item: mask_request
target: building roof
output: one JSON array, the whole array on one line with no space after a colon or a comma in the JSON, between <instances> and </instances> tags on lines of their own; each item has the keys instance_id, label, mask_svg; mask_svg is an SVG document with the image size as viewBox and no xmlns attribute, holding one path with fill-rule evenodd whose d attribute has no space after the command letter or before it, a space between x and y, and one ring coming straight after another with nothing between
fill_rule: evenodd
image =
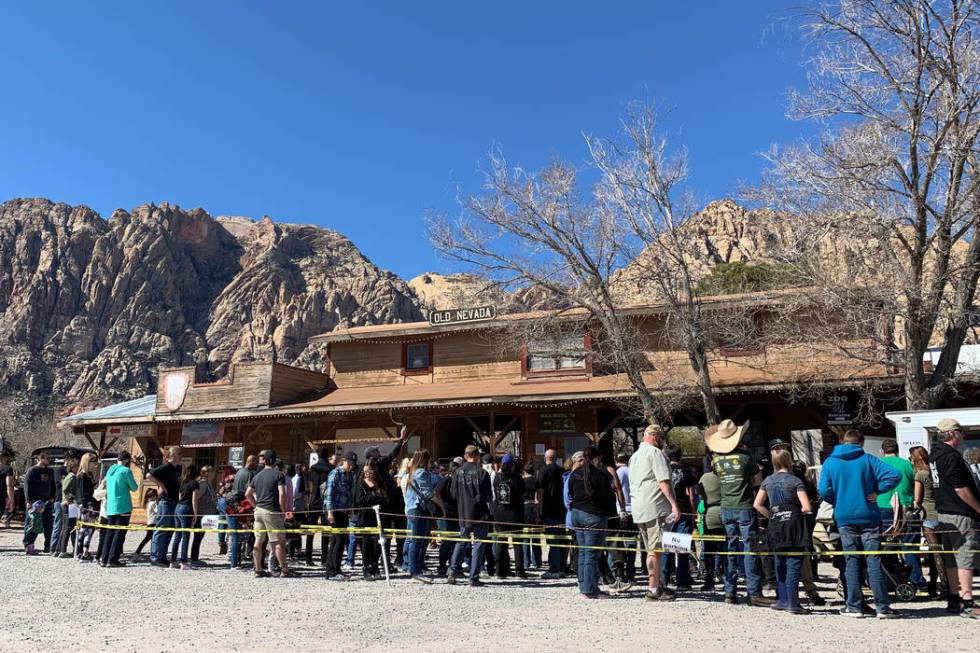
<instances>
[{"instance_id":1,"label":"building roof","mask_svg":"<svg viewBox=\"0 0 980 653\"><path fill-rule=\"evenodd\" d=\"M151 421L156 413L156 395L154 394L137 399L110 405L97 409L71 415L59 420L59 426L70 426L79 425L90 422L101 422L116 421L120 422L137 421Z\"/></svg>"},{"instance_id":2,"label":"building roof","mask_svg":"<svg viewBox=\"0 0 980 653\"><path fill-rule=\"evenodd\" d=\"M588 311L582 308L543 310L498 315L495 319L433 325L427 321L363 326L342 328L310 338L310 342L329 343L429 335L457 331L478 330L503 327L524 321L536 320L546 317L580 318L588 316ZM805 289L792 288L769 291L726 295L701 298L702 307L709 310L721 310L749 305L772 305L803 294ZM620 313L624 315L654 315L666 312L669 308L668 303L626 305L620 308Z\"/></svg>"}]
</instances>

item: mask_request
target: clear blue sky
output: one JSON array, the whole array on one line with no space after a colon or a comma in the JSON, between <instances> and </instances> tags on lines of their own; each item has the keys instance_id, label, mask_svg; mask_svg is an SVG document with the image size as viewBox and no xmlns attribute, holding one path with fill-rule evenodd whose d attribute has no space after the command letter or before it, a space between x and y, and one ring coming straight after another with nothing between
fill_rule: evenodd
<instances>
[{"instance_id":1,"label":"clear blue sky","mask_svg":"<svg viewBox=\"0 0 980 653\"><path fill-rule=\"evenodd\" d=\"M734 194L740 181L754 181L763 166L757 154L773 143L797 139L810 127L785 119L786 88L804 83L798 32L781 20L792 15L794 5L777 1L625 2L315 2L0 2L0 200L33 195L92 207L107 217L114 208L165 201L212 212L319 224L345 233L377 264L408 278L424 271L450 269L431 250L422 228L425 210L456 211L456 189L478 190L478 169L491 145L500 144L510 161L535 169L557 155L577 163L584 159L581 131L611 136L629 99L654 100L671 111L665 126L690 149L693 185L706 200Z\"/></svg>"}]
</instances>

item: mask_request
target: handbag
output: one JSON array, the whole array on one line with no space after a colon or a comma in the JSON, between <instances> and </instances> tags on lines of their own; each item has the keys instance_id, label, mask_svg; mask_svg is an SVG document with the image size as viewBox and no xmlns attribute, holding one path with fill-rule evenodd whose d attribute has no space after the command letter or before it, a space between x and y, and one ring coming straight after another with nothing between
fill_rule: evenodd
<instances>
[{"instance_id":1,"label":"handbag","mask_svg":"<svg viewBox=\"0 0 980 653\"><path fill-rule=\"evenodd\" d=\"M766 532L769 548L773 551L788 551L793 550L797 551L806 549L808 545L808 530L800 506L791 502L778 505L772 507Z\"/></svg>"}]
</instances>

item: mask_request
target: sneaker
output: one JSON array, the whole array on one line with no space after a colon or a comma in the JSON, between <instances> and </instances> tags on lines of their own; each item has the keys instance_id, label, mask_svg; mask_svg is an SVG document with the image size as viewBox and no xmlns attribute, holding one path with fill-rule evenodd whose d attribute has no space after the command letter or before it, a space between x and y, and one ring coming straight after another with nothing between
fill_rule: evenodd
<instances>
[{"instance_id":1,"label":"sneaker","mask_svg":"<svg viewBox=\"0 0 980 653\"><path fill-rule=\"evenodd\" d=\"M330 576L326 579L329 581L334 581L338 582L347 580L347 577L341 574L337 574L333 576Z\"/></svg>"},{"instance_id":2,"label":"sneaker","mask_svg":"<svg viewBox=\"0 0 980 653\"><path fill-rule=\"evenodd\" d=\"M612 590L615 593L622 593L628 591L633 585L633 583L625 579L619 579L614 583Z\"/></svg>"},{"instance_id":3,"label":"sneaker","mask_svg":"<svg viewBox=\"0 0 980 653\"><path fill-rule=\"evenodd\" d=\"M169 568L171 564L165 561L151 560L150 565L154 567L165 568Z\"/></svg>"},{"instance_id":4,"label":"sneaker","mask_svg":"<svg viewBox=\"0 0 980 653\"><path fill-rule=\"evenodd\" d=\"M170 568L175 569L180 569L181 567L180 563L178 561L174 561L170 563Z\"/></svg>"},{"instance_id":5,"label":"sneaker","mask_svg":"<svg viewBox=\"0 0 980 653\"><path fill-rule=\"evenodd\" d=\"M771 607L774 603L773 599L769 598L760 595L758 596L750 596L748 602L749 605L755 607Z\"/></svg>"},{"instance_id":6,"label":"sneaker","mask_svg":"<svg viewBox=\"0 0 980 653\"><path fill-rule=\"evenodd\" d=\"M852 610L846 607L840 609L840 614L845 617L856 618L863 618L866 616L863 610Z\"/></svg>"},{"instance_id":7,"label":"sneaker","mask_svg":"<svg viewBox=\"0 0 980 653\"><path fill-rule=\"evenodd\" d=\"M122 568L127 566L127 563L122 561L110 561L106 566L113 568Z\"/></svg>"},{"instance_id":8,"label":"sneaker","mask_svg":"<svg viewBox=\"0 0 980 653\"><path fill-rule=\"evenodd\" d=\"M454 574L450 572L446 577L446 581L448 585L456 585L457 581L456 577Z\"/></svg>"},{"instance_id":9,"label":"sneaker","mask_svg":"<svg viewBox=\"0 0 980 653\"><path fill-rule=\"evenodd\" d=\"M61 552L57 557L61 559L65 559L74 557L73 554L66 552Z\"/></svg>"},{"instance_id":10,"label":"sneaker","mask_svg":"<svg viewBox=\"0 0 980 653\"><path fill-rule=\"evenodd\" d=\"M802 606L797 605L795 606L788 607L784 610L788 613L798 615L808 615L813 613L810 610L802 607Z\"/></svg>"},{"instance_id":11,"label":"sneaker","mask_svg":"<svg viewBox=\"0 0 980 653\"><path fill-rule=\"evenodd\" d=\"M40 554L38 552L35 548L34 545L28 545L25 550L25 555L31 556L35 556Z\"/></svg>"},{"instance_id":12,"label":"sneaker","mask_svg":"<svg viewBox=\"0 0 980 653\"><path fill-rule=\"evenodd\" d=\"M900 614L889 607L881 607L877 612L876 618L881 619L891 619L900 618Z\"/></svg>"},{"instance_id":13,"label":"sneaker","mask_svg":"<svg viewBox=\"0 0 980 653\"><path fill-rule=\"evenodd\" d=\"M422 575L415 575L411 577L415 581L422 584L432 584L433 580L430 576Z\"/></svg>"},{"instance_id":14,"label":"sneaker","mask_svg":"<svg viewBox=\"0 0 980 653\"><path fill-rule=\"evenodd\" d=\"M180 564L178 568L183 571L192 570L193 568L190 564L186 563L180 563Z\"/></svg>"},{"instance_id":15,"label":"sneaker","mask_svg":"<svg viewBox=\"0 0 980 653\"><path fill-rule=\"evenodd\" d=\"M254 574L255 578L266 578L270 577L270 576L269 572L262 570L260 571L255 571Z\"/></svg>"},{"instance_id":16,"label":"sneaker","mask_svg":"<svg viewBox=\"0 0 980 653\"><path fill-rule=\"evenodd\" d=\"M555 572L549 572L551 571L543 573L540 578L543 580L555 580L562 579L563 575L559 573Z\"/></svg>"},{"instance_id":17,"label":"sneaker","mask_svg":"<svg viewBox=\"0 0 980 653\"><path fill-rule=\"evenodd\" d=\"M711 591L715 589L715 583L713 582L706 582L700 586L700 591Z\"/></svg>"},{"instance_id":18,"label":"sneaker","mask_svg":"<svg viewBox=\"0 0 980 653\"><path fill-rule=\"evenodd\" d=\"M737 594L733 593L726 593L724 600L725 604L737 605L739 602Z\"/></svg>"},{"instance_id":19,"label":"sneaker","mask_svg":"<svg viewBox=\"0 0 980 653\"><path fill-rule=\"evenodd\" d=\"M808 597L810 604L818 607L826 605L826 601L818 595L814 595Z\"/></svg>"},{"instance_id":20,"label":"sneaker","mask_svg":"<svg viewBox=\"0 0 980 653\"><path fill-rule=\"evenodd\" d=\"M484 587L486 584L481 581L482 580L476 579L471 579L469 582L469 586L472 587Z\"/></svg>"},{"instance_id":21,"label":"sneaker","mask_svg":"<svg viewBox=\"0 0 980 653\"><path fill-rule=\"evenodd\" d=\"M648 601L670 601L675 600L676 596L663 590L665 589L661 587L654 590L648 590L644 595L644 599Z\"/></svg>"},{"instance_id":22,"label":"sneaker","mask_svg":"<svg viewBox=\"0 0 980 653\"><path fill-rule=\"evenodd\" d=\"M959 615L964 618L978 620L976 619L980 619L980 613L971 601L963 604L962 609Z\"/></svg>"},{"instance_id":23,"label":"sneaker","mask_svg":"<svg viewBox=\"0 0 980 653\"><path fill-rule=\"evenodd\" d=\"M193 560L188 563L191 567L196 569L201 568L205 568L208 566L205 562L198 560Z\"/></svg>"},{"instance_id":24,"label":"sneaker","mask_svg":"<svg viewBox=\"0 0 980 653\"><path fill-rule=\"evenodd\" d=\"M949 596L947 600L947 605L945 609L946 613L951 614L960 614L962 610L962 602L959 596Z\"/></svg>"}]
</instances>

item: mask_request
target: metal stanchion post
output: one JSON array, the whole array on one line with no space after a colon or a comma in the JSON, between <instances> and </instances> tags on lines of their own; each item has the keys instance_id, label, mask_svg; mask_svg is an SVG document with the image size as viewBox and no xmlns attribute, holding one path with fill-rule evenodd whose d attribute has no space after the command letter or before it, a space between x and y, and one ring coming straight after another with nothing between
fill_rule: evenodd
<instances>
[{"instance_id":1,"label":"metal stanchion post","mask_svg":"<svg viewBox=\"0 0 980 653\"><path fill-rule=\"evenodd\" d=\"M388 560L385 551L385 544L386 540L383 528L380 510L380 506L376 505L374 507L379 534L380 552L380 556L382 559L387 586L391 586Z\"/></svg>"}]
</instances>

